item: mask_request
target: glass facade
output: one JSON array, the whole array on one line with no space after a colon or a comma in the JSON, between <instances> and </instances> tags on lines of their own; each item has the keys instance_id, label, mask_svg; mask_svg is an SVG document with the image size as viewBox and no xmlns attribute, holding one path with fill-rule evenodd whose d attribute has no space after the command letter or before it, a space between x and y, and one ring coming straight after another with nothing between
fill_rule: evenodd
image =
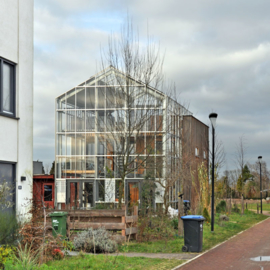
<instances>
[{"instance_id":1,"label":"glass facade","mask_svg":"<svg viewBox=\"0 0 270 270\"><path fill-rule=\"evenodd\" d=\"M125 179L125 193L132 190L134 199L136 192L128 186L130 182L144 179L146 175L163 180L169 163L171 171L177 165L175 160L179 160L181 147L179 122L184 109L181 105L170 99L164 93L128 78L111 67L56 98L56 185L59 189L56 203L69 203L76 207L84 208L91 207L98 202L118 202L118 180ZM172 187L175 197L179 187Z\"/></svg>"}]
</instances>

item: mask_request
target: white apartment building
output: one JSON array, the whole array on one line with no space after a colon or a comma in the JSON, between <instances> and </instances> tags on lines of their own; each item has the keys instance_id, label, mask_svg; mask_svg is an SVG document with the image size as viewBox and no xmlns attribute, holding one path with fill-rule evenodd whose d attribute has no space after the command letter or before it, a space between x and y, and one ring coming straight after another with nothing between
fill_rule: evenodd
<instances>
[{"instance_id":1,"label":"white apartment building","mask_svg":"<svg viewBox=\"0 0 270 270\"><path fill-rule=\"evenodd\" d=\"M23 214L27 212L27 205L32 197L33 146L33 0L0 0L0 128L0 185L4 180L14 187L14 195L9 198L15 203L13 208L17 214Z\"/></svg>"}]
</instances>

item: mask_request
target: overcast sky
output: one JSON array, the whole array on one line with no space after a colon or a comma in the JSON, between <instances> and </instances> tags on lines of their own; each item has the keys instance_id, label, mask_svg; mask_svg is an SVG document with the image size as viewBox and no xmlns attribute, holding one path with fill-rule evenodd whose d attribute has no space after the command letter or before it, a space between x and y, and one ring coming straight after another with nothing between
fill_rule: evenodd
<instances>
[{"instance_id":1,"label":"overcast sky","mask_svg":"<svg viewBox=\"0 0 270 270\"><path fill-rule=\"evenodd\" d=\"M39 160L46 164L53 162L55 151L55 98L98 72L100 59L100 47L105 47L111 32L119 33L121 26L125 21L128 12L141 36L145 37L148 25L149 33L160 43L161 51L165 52L164 71L168 79L175 82L181 100L189 104L189 108L198 119L209 125L208 114L214 111L218 113L217 126L216 131L225 148L228 169L236 169L234 154L240 136L244 135L247 147L246 160L254 164L260 154L269 165L270 159L269 147L270 133L270 32L269 28L270 22L270 1L234 0L236 1L196 0L187 1L181 0L132 0L128 1L113 0L35 0L34 39L34 160Z\"/></svg>"}]
</instances>

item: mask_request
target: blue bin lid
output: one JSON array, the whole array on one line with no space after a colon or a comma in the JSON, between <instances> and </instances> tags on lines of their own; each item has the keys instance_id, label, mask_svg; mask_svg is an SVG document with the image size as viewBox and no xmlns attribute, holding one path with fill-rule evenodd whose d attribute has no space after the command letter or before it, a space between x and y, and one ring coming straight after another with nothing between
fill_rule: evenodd
<instances>
[{"instance_id":1,"label":"blue bin lid","mask_svg":"<svg viewBox=\"0 0 270 270\"><path fill-rule=\"evenodd\" d=\"M189 202L189 200L183 200L183 202Z\"/></svg>"},{"instance_id":2,"label":"blue bin lid","mask_svg":"<svg viewBox=\"0 0 270 270\"><path fill-rule=\"evenodd\" d=\"M189 215L185 216L182 216L181 219L188 220L199 220L197 221L205 220L205 218L203 216L199 215Z\"/></svg>"}]
</instances>

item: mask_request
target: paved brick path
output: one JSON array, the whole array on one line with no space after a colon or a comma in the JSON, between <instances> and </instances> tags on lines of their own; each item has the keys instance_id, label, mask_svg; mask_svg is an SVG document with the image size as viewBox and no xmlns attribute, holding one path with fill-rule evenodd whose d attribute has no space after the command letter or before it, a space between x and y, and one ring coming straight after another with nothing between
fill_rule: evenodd
<instances>
[{"instance_id":1,"label":"paved brick path","mask_svg":"<svg viewBox=\"0 0 270 270\"><path fill-rule=\"evenodd\" d=\"M217 247L202 255L196 259L176 269L184 270L186 269L195 270L212 270L234 269L241 270L270 270L270 262L256 262L249 259L259 256L270 256L270 217L264 221L258 224L238 235L226 242Z\"/></svg>"}]
</instances>

